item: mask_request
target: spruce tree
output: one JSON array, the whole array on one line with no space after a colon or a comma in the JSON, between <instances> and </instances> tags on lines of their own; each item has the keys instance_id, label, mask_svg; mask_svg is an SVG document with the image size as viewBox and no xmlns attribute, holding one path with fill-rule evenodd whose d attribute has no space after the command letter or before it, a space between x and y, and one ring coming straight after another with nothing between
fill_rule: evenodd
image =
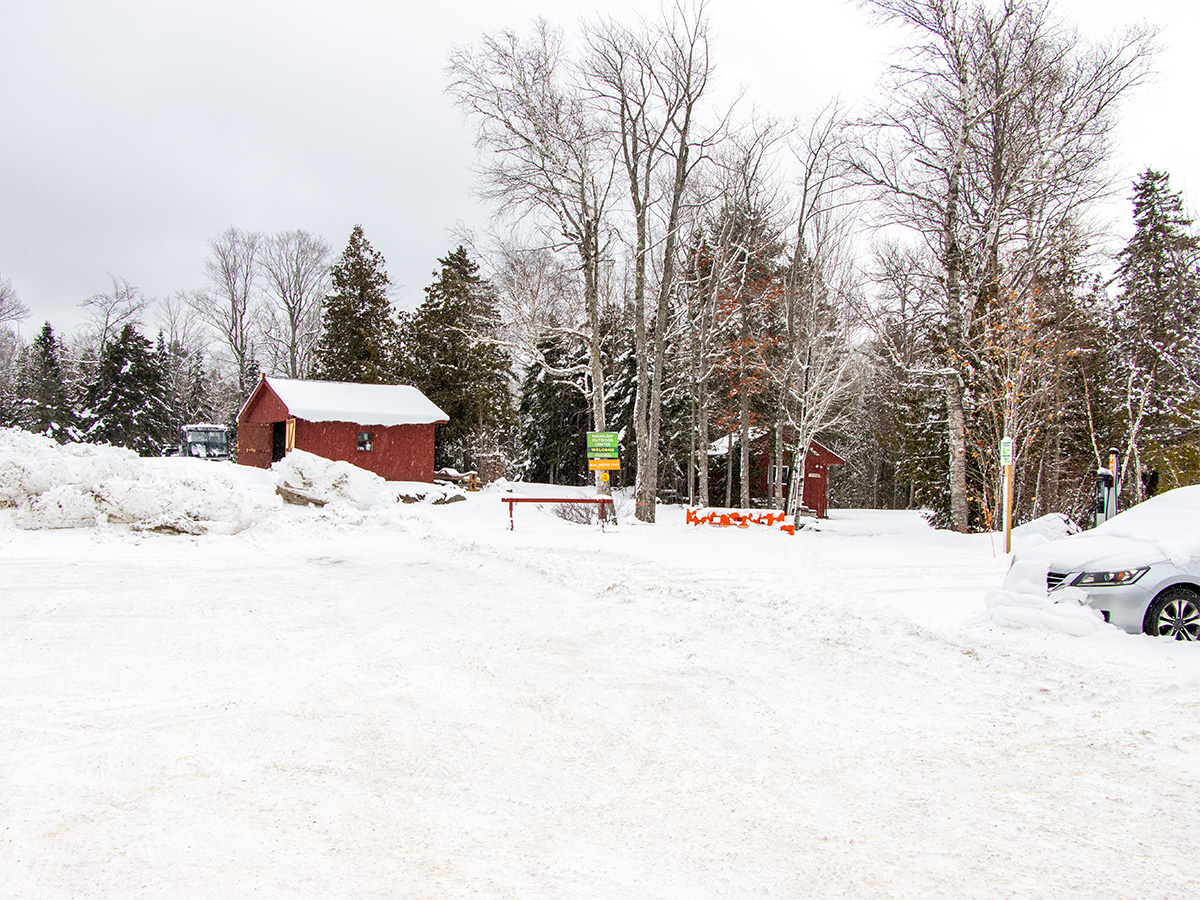
<instances>
[{"instance_id":1,"label":"spruce tree","mask_svg":"<svg viewBox=\"0 0 1200 900\"><path fill-rule=\"evenodd\" d=\"M1132 487L1132 500L1142 499L1141 468L1165 467L1170 486L1180 482L1179 472L1172 475L1174 450L1200 425L1200 413L1195 398L1195 388L1200 379L1200 240L1189 232L1193 221L1185 215L1181 195L1170 191L1168 174L1148 169L1133 183L1134 234L1121 252L1117 278L1121 286L1111 321L1109 374L1105 396L1110 409L1118 412L1120 442L1131 457L1133 476L1123 480Z\"/></svg>"},{"instance_id":2,"label":"spruce tree","mask_svg":"<svg viewBox=\"0 0 1200 900\"><path fill-rule=\"evenodd\" d=\"M115 340L106 347L100 359L97 378L89 391L86 415L86 438L93 443L106 443L131 449L143 456L159 456L163 445L172 435L171 411L168 401L169 391L162 363L149 341L131 325L126 325Z\"/></svg>"},{"instance_id":3,"label":"spruce tree","mask_svg":"<svg viewBox=\"0 0 1200 900\"><path fill-rule=\"evenodd\" d=\"M383 255L373 249L365 237L361 225L356 225L341 257L331 270L332 292L326 297L322 320L322 334L316 353L316 376L325 380L376 384L393 382L395 378L394 356L398 339L397 323L387 292L389 283Z\"/></svg>"},{"instance_id":4,"label":"spruce tree","mask_svg":"<svg viewBox=\"0 0 1200 900\"><path fill-rule=\"evenodd\" d=\"M1193 221L1184 214L1181 195L1170 191L1168 174L1148 169L1135 181L1133 199L1135 233L1119 256L1118 279L1123 287L1118 301L1119 340L1135 363L1147 371L1157 367L1158 383L1168 383L1174 378L1186 374L1195 361L1197 316L1200 293L1198 274L1200 240L1188 232Z\"/></svg>"},{"instance_id":5,"label":"spruce tree","mask_svg":"<svg viewBox=\"0 0 1200 900\"><path fill-rule=\"evenodd\" d=\"M507 442L514 418L509 388L510 359L500 347L486 339L500 327L495 294L461 245L440 261L441 268L425 291L425 300L402 325L400 377L416 386L448 415L449 423L436 429L435 463L439 466L452 466L466 470L479 468L485 459L495 467L495 456Z\"/></svg>"},{"instance_id":6,"label":"spruce tree","mask_svg":"<svg viewBox=\"0 0 1200 900\"><path fill-rule=\"evenodd\" d=\"M197 355L193 360L190 376L190 383L186 398L182 425L205 422L211 423L216 416L212 394L209 385L209 380L215 380L215 373L206 378L201 358Z\"/></svg>"},{"instance_id":7,"label":"spruce tree","mask_svg":"<svg viewBox=\"0 0 1200 900\"><path fill-rule=\"evenodd\" d=\"M69 393L62 357L64 352L48 321L25 355L19 378L16 420L18 425L25 430L51 437L61 443L79 440L78 415Z\"/></svg>"}]
</instances>

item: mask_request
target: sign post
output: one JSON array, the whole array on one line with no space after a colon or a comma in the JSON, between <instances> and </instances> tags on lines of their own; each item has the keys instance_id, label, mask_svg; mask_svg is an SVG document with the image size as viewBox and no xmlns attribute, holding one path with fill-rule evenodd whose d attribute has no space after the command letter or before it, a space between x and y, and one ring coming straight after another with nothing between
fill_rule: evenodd
<instances>
[{"instance_id":1,"label":"sign post","mask_svg":"<svg viewBox=\"0 0 1200 900\"><path fill-rule=\"evenodd\" d=\"M609 473L620 469L619 450L619 438L617 432L587 432L587 453L589 465L589 470L598 472L597 479L597 487L602 483L607 484L610 477Z\"/></svg>"},{"instance_id":2,"label":"sign post","mask_svg":"<svg viewBox=\"0 0 1200 900\"><path fill-rule=\"evenodd\" d=\"M1000 461L1003 468L1004 486L1004 510L1005 552L1011 554L1012 546L1011 530L1012 526L1013 476L1013 438L1005 436L1000 443Z\"/></svg>"}]
</instances>

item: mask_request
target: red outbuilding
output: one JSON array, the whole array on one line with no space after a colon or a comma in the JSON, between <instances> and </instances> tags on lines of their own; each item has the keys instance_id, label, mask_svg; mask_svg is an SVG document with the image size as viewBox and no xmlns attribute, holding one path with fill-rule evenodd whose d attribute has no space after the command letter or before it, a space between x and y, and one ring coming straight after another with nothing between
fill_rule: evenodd
<instances>
[{"instance_id":1,"label":"red outbuilding","mask_svg":"<svg viewBox=\"0 0 1200 900\"><path fill-rule=\"evenodd\" d=\"M403 385L378 385L290 379L264 375L238 414L237 463L266 469L295 448L332 460L344 461L373 472L390 481L434 481L434 429L437 424L449 422L446 414L415 387Z\"/></svg>"},{"instance_id":2,"label":"red outbuilding","mask_svg":"<svg viewBox=\"0 0 1200 900\"><path fill-rule=\"evenodd\" d=\"M846 460L819 442L814 440L810 443L805 464L805 476L802 491L802 507L813 512L819 518L828 518L828 484L830 467L845 464ZM774 467L775 432L762 429L751 429L751 498L765 501L770 494L770 485ZM722 496L725 476L724 466L730 440L726 437L713 442L709 447L710 467L710 497ZM782 475L786 499L790 483L795 432L789 428L785 432L785 446ZM738 436L734 433L733 442L735 466L738 454Z\"/></svg>"}]
</instances>

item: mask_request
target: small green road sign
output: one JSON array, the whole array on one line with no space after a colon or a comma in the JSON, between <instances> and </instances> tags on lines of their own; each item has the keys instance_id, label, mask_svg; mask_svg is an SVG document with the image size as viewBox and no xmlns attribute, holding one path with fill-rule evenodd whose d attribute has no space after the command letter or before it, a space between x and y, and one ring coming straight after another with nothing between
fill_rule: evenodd
<instances>
[{"instance_id":1,"label":"small green road sign","mask_svg":"<svg viewBox=\"0 0 1200 900\"><path fill-rule=\"evenodd\" d=\"M1000 443L1000 463L1004 466L1008 466L1013 464L1013 439L1009 437L1004 437Z\"/></svg>"},{"instance_id":2,"label":"small green road sign","mask_svg":"<svg viewBox=\"0 0 1200 900\"><path fill-rule=\"evenodd\" d=\"M617 459L619 454L619 447L618 434L614 432L587 432L587 455L589 459Z\"/></svg>"}]
</instances>

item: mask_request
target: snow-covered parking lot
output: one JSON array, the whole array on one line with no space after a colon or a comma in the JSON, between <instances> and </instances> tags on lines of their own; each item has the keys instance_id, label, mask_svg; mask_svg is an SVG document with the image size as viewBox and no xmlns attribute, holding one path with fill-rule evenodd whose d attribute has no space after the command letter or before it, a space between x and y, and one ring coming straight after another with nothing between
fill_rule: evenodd
<instances>
[{"instance_id":1,"label":"snow-covered parking lot","mask_svg":"<svg viewBox=\"0 0 1200 900\"><path fill-rule=\"evenodd\" d=\"M663 507L655 527L624 520L616 530L567 523L541 507L519 507L514 532L495 489L446 505L383 502L367 488L322 508L281 505L271 474L190 460L141 460L115 452L63 462L63 451L0 434L0 595L0 896L28 898L388 897L411 898L1200 898L1200 647L1128 635L1103 624L1081 638L1043 627L1011 628L983 604L1008 567L998 539L933 532L917 513L845 511L793 537L768 529L688 528L680 508ZM45 529L60 512L77 527Z\"/></svg>"}]
</instances>

